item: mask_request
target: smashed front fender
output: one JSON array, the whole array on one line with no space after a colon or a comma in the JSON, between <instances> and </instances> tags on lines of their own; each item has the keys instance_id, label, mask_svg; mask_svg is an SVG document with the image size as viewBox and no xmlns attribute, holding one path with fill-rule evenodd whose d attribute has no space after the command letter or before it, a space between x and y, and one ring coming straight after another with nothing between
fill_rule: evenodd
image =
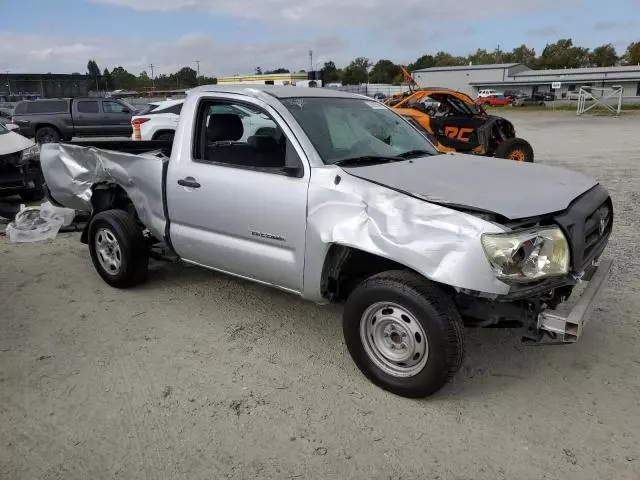
<instances>
[{"instance_id":1,"label":"smashed front fender","mask_svg":"<svg viewBox=\"0 0 640 480\"><path fill-rule=\"evenodd\" d=\"M501 227L471 215L427 202L353 176L336 167L314 168L309 190L304 295L321 302L321 279L325 257L331 245L336 244L354 248L392 260L416 271L431 280L454 287L492 294L506 294L510 287L496 278L483 251L480 238L483 233L499 233L505 231Z\"/></svg>"}]
</instances>

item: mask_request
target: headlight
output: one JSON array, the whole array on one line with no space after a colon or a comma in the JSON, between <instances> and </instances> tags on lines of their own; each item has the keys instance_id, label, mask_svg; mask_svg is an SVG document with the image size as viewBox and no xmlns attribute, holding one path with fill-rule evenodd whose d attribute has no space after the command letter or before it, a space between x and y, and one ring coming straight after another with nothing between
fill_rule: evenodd
<instances>
[{"instance_id":1,"label":"headlight","mask_svg":"<svg viewBox=\"0 0 640 480\"><path fill-rule=\"evenodd\" d=\"M30 160L35 159L39 156L40 152L40 149L37 143L22 152L22 161L25 162Z\"/></svg>"},{"instance_id":2,"label":"headlight","mask_svg":"<svg viewBox=\"0 0 640 480\"><path fill-rule=\"evenodd\" d=\"M498 277L502 279L517 282L528 282L537 280L545 277L563 275L569 272L570 251L567 241L561 230L555 227L502 234L483 234L481 240L485 253Z\"/></svg>"}]
</instances>

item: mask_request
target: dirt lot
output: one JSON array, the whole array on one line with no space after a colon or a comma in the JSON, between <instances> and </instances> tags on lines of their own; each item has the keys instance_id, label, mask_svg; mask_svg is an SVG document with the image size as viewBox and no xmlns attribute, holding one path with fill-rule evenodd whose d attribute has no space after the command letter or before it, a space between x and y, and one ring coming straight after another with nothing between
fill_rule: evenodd
<instances>
[{"instance_id":1,"label":"dirt lot","mask_svg":"<svg viewBox=\"0 0 640 480\"><path fill-rule=\"evenodd\" d=\"M187 479L247 478L521 479L640 479L640 264L637 242L640 226L640 116L581 118L566 114L508 112L522 136L532 141L539 162L572 168L599 178L613 193L617 219L608 252L617 262L612 280L581 341L574 346L537 348L521 346L514 332L499 330L468 331L468 356L461 372L450 385L430 400L414 401L396 397L371 385L354 367L342 342L340 308L311 305L287 294L194 268L156 263L149 283L132 291L114 291L99 279L77 234L62 234L52 243L13 245L0 236L0 479Z\"/></svg>"}]
</instances>

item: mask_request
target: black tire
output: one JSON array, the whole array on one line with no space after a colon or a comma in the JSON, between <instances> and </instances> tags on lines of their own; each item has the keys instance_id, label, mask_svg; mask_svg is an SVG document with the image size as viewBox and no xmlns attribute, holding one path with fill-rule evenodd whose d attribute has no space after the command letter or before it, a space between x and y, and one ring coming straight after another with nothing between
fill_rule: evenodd
<instances>
[{"instance_id":1,"label":"black tire","mask_svg":"<svg viewBox=\"0 0 640 480\"><path fill-rule=\"evenodd\" d=\"M439 287L414 273L405 271L389 271L370 277L359 285L348 298L345 306L343 318L343 333L347 347L355 363L365 376L382 388L398 395L411 398L419 398L428 396L438 391L450 380L461 367L464 356L464 336L462 319L453 302ZM389 310L393 311L398 306L417 321L426 338L426 362L421 369L410 376L401 376L384 371L374 359L375 355L366 352L372 348L364 344L366 336L364 322L369 322L367 312L381 304L396 304L382 307L383 314ZM372 325L377 321L375 316L370 320ZM380 317L380 327L386 318ZM422 340L416 336L416 346ZM407 319L401 315L404 321L408 324Z\"/></svg>"},{"instance_id":2,"label":"black tire","mask_svg":"<svg viewBox=\"0 0 640 480\"><path fill-rule=\"evenodd\" d=\"M525 140L520 138L514 137L506 140L497 147L495 157L530 163L534 163L534 154L532 146Z\"/></svg>"},{"instance_id":3,"label":"black tire","mask_svg":"<svg viewBox=\"0 0 640 480\"><path fill-rule=\"evenodd\" d=\"M115 288L128 288L139 284L146 280L148 269L149 251L141 229L132 215L122 210L108 210L99 213L92 218L89 226L88 241L91 257L95 268L104 281ZM97 250L97 237L104 238L109 234L116 239L119 253L118 257L120 263L119 268L108 269L103 265L105 257Z\"/></svg>"},{"instance_id":4,"label":"black tire","mask_svg":"<svg viewBox=\"0 0 640 480\"><path fill-rule=\"evenodd\" d=\"M160 141L170 141L172 142L174 138L174 132L162 132L155 137L155 140Z\"/></svg>"},{"instance_id":5,"label":"black tire","mask_svg":"<svg viewBox=\"0 0 640 480\"><path fill-rule=\"evenodd\" d=\"M56 143L60 141L61 136L58 130L53 127L46 126L38 129L36 133L36 139L37 143L41 144L48 143Z\"/></svg>"}]
</instances>

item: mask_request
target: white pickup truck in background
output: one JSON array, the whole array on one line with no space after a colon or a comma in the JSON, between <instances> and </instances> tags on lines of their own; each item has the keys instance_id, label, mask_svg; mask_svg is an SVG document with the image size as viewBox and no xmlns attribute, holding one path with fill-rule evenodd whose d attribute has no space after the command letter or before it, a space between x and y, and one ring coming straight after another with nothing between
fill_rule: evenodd
<instances>
[{"instance_id":1,"label":"white pickup truck in background","mask_svg":"<svg viewBox=\"0 0 640 480\"><path fill-rule=\"evenodd\" d=\"M77 142L43 146L41 158L50 200L93 215L82 236L100 276L113 287L131 287L145 280L151 250L168 252L182 261L277 287L319 303L344 302L343 332L350 354L363 373L377 385L403 396L422 397L438 391L461 366L465 347L463 325L519 327L524 340L533 343L573 343L579 337L611 269L611 261L600 260L612 230L613 208L608 192L599 182L578 173L543 165L456 154L440 154L420 131L387 107L368 98L339 91L282 87L242 87L202 86L188 92L172 142ZM570 313L562 315L552 311L569 297L579 282L588 284ZM250 122L239 112L249 112Z\"/></svg>"}]
</instances>

